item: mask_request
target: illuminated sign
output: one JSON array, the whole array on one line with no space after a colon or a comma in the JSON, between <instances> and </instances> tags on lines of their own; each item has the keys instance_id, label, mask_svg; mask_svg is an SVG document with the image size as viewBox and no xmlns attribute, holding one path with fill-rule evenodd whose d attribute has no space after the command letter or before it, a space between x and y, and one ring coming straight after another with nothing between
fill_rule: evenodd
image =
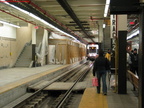
<instances>
[{"instance_id":1,"label":"illuminated sign","mask_svg":"<svg viewBox=\"0 0 144 108\"><path fill-rule=\"evenodd\" d=\"M36 26L33 28L37 29L40 27Z\"/></svg>"},{"instance_id":2,"label":"illuminated sign","mask_svg":"<svg viewBox=\"0 0 144 108\"><path fill-rule=\"evenodd\" d=\"M134 22L129 22L130 25L134 25L136 23Z\"/></svg>"}]
</instances>

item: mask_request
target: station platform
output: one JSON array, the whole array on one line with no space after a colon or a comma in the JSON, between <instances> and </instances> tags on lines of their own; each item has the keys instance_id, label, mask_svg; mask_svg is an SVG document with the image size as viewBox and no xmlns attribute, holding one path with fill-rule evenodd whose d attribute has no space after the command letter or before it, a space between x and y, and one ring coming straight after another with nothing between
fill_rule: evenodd
<instances>
[{"instance_id":1,"label":"station platform","mask_svg":"<svg viewBox=\"0 0 144 108\"><path fill-rule=\"evenodd\" d=\"M44 72L49 72L46 74L48 74L62 68L66 66L67 65L45 65L47 66L32 68L14 68L4 69L0 70L0 80L1 78L0 83L0 90L2 86L18 81L23 79L26 78L30 77L35 75L40 76L40 74Z\"/></svg>"},{"instance_id":2,"label":"station platform","mask_svg":"<svg viewBox=\"0 0 144 108\"><path fill-rule=\"evenodd\" d=\"M132 91L132 87L131 83L127 81L127 94L120 94L114 93L112 89L109 88L108 91L107 95L106 95L101 94L103 93L97 94L97 92L95 87L92 87L86 88L83 95L80 103L78 108L138 108L138 98L134 92Z\"/></svg>"},{"instance_id":3,"label":"station platform","mask_svg":"<svg viewBox=\"0 0 144 108\"><path fill-rule=\"evenodd\" d=\"M25 94L28 86L37 82L45 79L49 79L54 77L60 74L64 71L69 69L73 66L71 65L45 65L45 66L33 68L15 68L1 69L0 72L0 108L2 108L4 104L5 105L9 103L13 100L18 99L16 98L20 97ZM72 65L76 65L78 64L74 64Z\"/></svg>"},{"instance_id":4,"label":"station platform","mask_svg":"<svg viewBox=\"0 0 144 108\"><path fill-rule=\"evenodd\" d=\"M54 72L59 71L56 73L60 73L60 70L66 69L70 65L45 65L47 66L32 68L16 68L4 69L0 70L0 101L0 107L6 103L4 102L8 102L9 103L7 99L13 99L25 93L27 91L24 91L27 86L28 82L32 82L31 81L47 75L48 74L54 74ZM114 91L110 88L108 88L108 92L106 96L101 93L97 95L96 88L92 86L92 82L91 81L92 77L93 77L91 72L90 71L89 75L86 80L87 82L87 86L81 99L81 101L78 108L138 108L138 97L133 93L132 89L133 87L132 85L128 80L127 85L127 94L123 95L118 94L113 92ZM19 93L15 94L15 91L18 91ZM19 94L20 92L22 94ZM6 96L8 95L9 97ZM108 81L108 78L107 79ZM25 84L27 85L24 85ZM22 86L23 85L25 86ZM12 90L13 89L15 90Z\"/></svg>"}]
</instances>

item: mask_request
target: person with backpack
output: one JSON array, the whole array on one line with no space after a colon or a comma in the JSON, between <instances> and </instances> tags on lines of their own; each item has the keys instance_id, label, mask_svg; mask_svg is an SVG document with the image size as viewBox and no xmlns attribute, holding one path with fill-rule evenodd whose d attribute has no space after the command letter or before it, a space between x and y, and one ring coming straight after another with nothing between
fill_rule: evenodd
<instances>
[{"instance_id":1,"label":"person with backpack","mask_svg":"<svg viewBox=\"0 0 144 108\"><path fill-rule=\"evenodd\" d=\"M98 80L97 92L99 95L101 88L101 81L100 83L101 79L102 77L102 90L104 95L107 95L107 87L106 80L107 70L110 70L110 67L108 59L104 57L104 52L101 50L99 50L99 55L95 60L93 70L93 76L97 76Z\"/></svg>"},{"instance_id":2,"label":"person with backpack","mask_svg":"<svg viewBox=\"0 0 144 108\"><path fill-rule=\"evenodd\" d=\"M110 62L111 60L111 50L109 48L108 51L105 56L105 58L107 58Z\"/></svg>"}]
</instances>

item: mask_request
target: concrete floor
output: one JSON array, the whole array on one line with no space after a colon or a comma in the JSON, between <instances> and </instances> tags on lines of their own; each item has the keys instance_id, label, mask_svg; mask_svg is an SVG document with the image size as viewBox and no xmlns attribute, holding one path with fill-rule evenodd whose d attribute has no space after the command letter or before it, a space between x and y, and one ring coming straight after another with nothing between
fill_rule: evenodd
<instances>
[{"instance_id":1,"label":"concrete floor","mask_svg":"<svg viewBox=\"0 0 144 108\"><path fill-rule=\"evenodd\" d=\"M127 82L127 94L122 95L120 94L115 93L113 92L114 90L108 86L108 91L107 95L105 96L101 93L102 94L97 94L96 89L96 88L92 86L92 80L93 76L92 75L92 71L86 76L88 77L84 80L87 80L87 87L90 91L90 95L88 92L82 96L86 96L86 99L83 100L86 100L82 103L85 104L78 107L81 108L138 108L138 96L137 98L138 93L137 92L133 92L132 90L133 88L132 84L128 81ZM105 103L105 98L106 96L107 105L106 104L100 105L101 103ZM107 78L107 85L109 84L108 77ZM87 106L86 107L86 103L91 104ZM93 93L92 97L89 96ZM96 106L101 105L98 107ZM89 103L87 102L90 101ZM88 98L89 97L91 98ZM96 101L93 101L94 100Z\"/></svg>"},{"instance_id":2,"label":"concrete floor","mask_svg":"<svg viewBox=\"0 0 144 108\"><path fill-rule=\"evenodd\" d=\"M49 69L49 71L59 67L65 66L63 65L45 65L47 66L32 68L14 68L4 69L0 70L0 87L13 82L17 81L30 76L43 72L48 71Z\"/></svg>"}]
</instances>

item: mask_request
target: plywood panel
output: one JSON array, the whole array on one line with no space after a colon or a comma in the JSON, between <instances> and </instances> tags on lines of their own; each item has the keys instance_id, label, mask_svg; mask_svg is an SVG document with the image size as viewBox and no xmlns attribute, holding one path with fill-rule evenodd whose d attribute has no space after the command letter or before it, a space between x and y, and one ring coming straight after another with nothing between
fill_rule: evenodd
<instances>
[{"instance_id":1,"label":"plywood panel","mask_svg":"<svg viewBox=\"0 0 144 108\"><path fill-rule=\"evenodd\" d=\"M86 51L85 47L84 45L80 43L76 43L72 41L64 39L60 40L62 39L56 40L58 39L50 39L49 42L50 40L51 44L56 45L56 56L55 60L56 58L56 63L65 64L65 63L67 64L79 61L83 59L86 55L85 51Z\"/></svg>"}]
</instances>

